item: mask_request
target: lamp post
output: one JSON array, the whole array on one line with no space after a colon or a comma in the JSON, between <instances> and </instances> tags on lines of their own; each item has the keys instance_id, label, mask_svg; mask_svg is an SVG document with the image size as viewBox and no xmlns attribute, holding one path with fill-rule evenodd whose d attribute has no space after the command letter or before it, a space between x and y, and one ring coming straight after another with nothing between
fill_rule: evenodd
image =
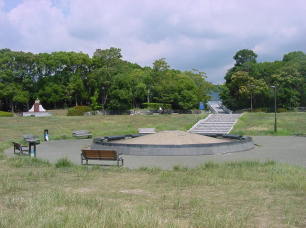
<instances>
[{"instance_id":1,"label":"lamp post","mask_svg":"<svg viewBox=\"0 0 306 228\"><path fill-rule=\"evenodd\" d=\"M274 85L270 87L274 89L274 108L275 114L274 129L275 134L277 131L277 117L276 116L277 110L276 95L276 86Z\"/></svg>"},{"instance_id":2,"label":"lamp post","mask_svg":"<svg viewBox=\"0 0 306 228\"><path fill-rule=\"evenodd\" d=\"M253 93L254 85L252 84L250 85L250 89L251 103L251 113L253 109Z\"/></svg>"}]
</instances>

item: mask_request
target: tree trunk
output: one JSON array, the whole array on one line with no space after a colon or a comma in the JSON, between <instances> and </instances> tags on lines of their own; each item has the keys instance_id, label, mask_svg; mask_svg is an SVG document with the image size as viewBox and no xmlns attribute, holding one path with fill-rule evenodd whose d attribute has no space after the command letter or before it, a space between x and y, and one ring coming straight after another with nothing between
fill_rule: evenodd
<instances>
[{"instance_id":1,"label":"tree trunk","mask_svg":"<svg viewBox=\"0 0 306 228\"><path fill-rule=\"evenodd\" d=\"M105 105L108 97L107 93L105 93L105 97L103 103L103 108L105 108Z\"/></svg>"},{"instance_id":2,"label":"tree trunk","mask_svg":"<svg viewBox=\"0 0 306 228\"><path fill-rule=\"evenodd\" d=\"M15 103L11 102L11 112L14 113L14 104Z\"/></svg>"},{"instance_id":3,"label":"tree trunk","mask_svg":"<svg viewBox=\"0 0 306 228\"><path fill-rule=\"evenodd\" d=\"M148 89L147 94L147 103L150 103L150 89Z\"/></svg>"}]
</instances>

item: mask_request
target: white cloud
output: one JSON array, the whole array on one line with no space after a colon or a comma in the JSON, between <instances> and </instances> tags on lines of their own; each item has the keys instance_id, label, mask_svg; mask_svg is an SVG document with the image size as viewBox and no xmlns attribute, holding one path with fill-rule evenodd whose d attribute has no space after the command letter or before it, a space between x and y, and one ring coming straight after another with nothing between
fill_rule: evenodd
<instances>
[{"instance_id":1,"label":"white cloud","mask_svg":"<svg viewBox=\"0 0 306 228\"><path fill-rule=\"evenodd\" d=\"M63 0L22 0L15 8L8 12L3 11L4 0L0 0L0 28L3 32L0 36L0 48L8 48L36 52L67 50L81 51L92 54L96 48L108 48L112 46L121 48L125 59L145 65L151 65L155 59L165 57L173 67L188 70L196 68L207 72L210 80L216 82L222 80L227 68L231 66L233 54L240 49L246 48L255 50L262 59L270 60L279 59L281 55L289 51L299 50L306 51L304 38L306 34L306 5L303 0L280 1L276 0L267 1L263 0L254 1L236 0L170 0L166 1L158 0Z\"/></svg>"}]
</instances>

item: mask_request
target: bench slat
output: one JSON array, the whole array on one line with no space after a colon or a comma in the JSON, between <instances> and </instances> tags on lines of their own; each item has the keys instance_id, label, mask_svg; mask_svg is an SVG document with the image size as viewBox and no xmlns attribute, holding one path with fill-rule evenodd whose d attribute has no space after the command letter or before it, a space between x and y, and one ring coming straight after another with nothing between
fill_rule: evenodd
<instances>
[{"instance_id":1,"label":"bench slat","mask_svg":"<svg viewBox=\"0 0 306 228\"><path fill-rule=\"evenodd\" d=\"M112 159L117 160L117 153L116 151L108 150L88 150L84 149L83 151L82 149L82 152L85 158L114 158Z\"/></svg>"},{"instance_id":2,"label":"bench slat","mask_svg":"<svg viewBox=\"0 0 306 228\"><path fill-rule=\"evenodd\" d=\"M89 160L106 160L117 161L118 167L119 165L119 161L121 161L123 166L123 159L119 157L117 151L111 150L104 150L86 149L82 149L81 163L83 164L82 161L84 160L88 161Z\"/></svg>"}]
</instances>

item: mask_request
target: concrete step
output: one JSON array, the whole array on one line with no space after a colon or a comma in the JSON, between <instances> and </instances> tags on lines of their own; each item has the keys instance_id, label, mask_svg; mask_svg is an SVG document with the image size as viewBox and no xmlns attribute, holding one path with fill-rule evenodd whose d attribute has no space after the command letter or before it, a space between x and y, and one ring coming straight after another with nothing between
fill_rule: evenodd
<instances>
[{"instance_id":1,"label":"concrete step","mask_svg":"<svg viewBox=\"0 0 306 228\"><path fill-rule=\"evenodd\" d=\"M210 114L207 118L200 121L191 129L190 128L190 132L194 133L215 134L228 134L240 116L240 114Z\"/></svg>"}]
</instances>

